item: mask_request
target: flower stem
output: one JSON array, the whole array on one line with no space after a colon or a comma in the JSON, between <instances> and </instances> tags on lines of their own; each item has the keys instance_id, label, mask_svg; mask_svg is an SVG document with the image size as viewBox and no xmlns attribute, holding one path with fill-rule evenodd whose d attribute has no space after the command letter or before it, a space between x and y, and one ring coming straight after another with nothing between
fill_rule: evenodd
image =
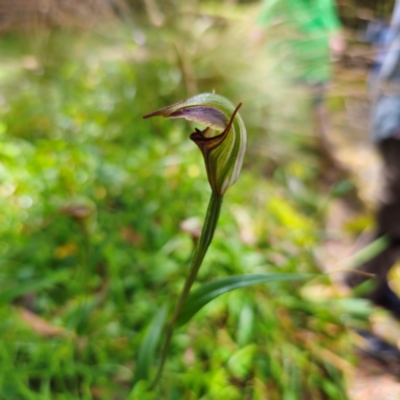
<instances>
[{"instance_id":1,"label":"flower stem","mask_svg":"<svg viewBox=\"0 0 400 400\"><path fill-rule=\"evenodd\" d=\"M196 278L208 248L212 240L217 224L219 217L223 199L223 195L212 192L200 238L195 250L187 277L171 318L168 324L165 338L162 349L160 361L156 375L150 389L155 387L162 373L172 337L174 332L175 324L179 317L185 302L189 294L191 288Z\"/></svg>"}]
</instances>

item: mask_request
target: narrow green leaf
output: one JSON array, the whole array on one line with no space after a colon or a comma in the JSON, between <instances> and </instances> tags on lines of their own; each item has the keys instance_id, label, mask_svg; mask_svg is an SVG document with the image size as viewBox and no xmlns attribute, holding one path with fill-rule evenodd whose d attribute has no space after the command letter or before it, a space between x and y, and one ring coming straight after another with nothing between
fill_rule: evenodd
<instances>
[{"instance_id":1,"label":"narrow green leaf","mask_svg":"<svg viewBox=\"0 0 400 400\"><path fill-rule=\"evenodd\" d=\"M389 241L386 236L382 236L372 242L348 258L345 262L350 268L355 268L359 266L368 261L379 254L389 246Z\"/></svg>"},{"instance_id":2,"label":"narrow green leaf","mask_svg":"<svg viewBox=\"0 0 400 400\"><path fill-rule=\"evenodd\" d=\"M273 281L288 281L311 278L315 276L314 274L289 274L265 273L263 274L237 275L219 279L213 281L205 284L195 291L190 294L184 306L177 322L177 326L180 326L186 323L203 307L212 300L221 295L233 290L257 284Z\"/></svg>"},{"instance_id":3,"label":"narrow green leaf","mask_svg":"<svg viewBox=\"0 0 400 400\"><path fill-rule=\"evenodd\" d=\"M139 351L135 373L133 383L134 384L141 380L148 380L151 366L155 355L155 351L161 335L163 328L165 324L167 313L167 306L164 306L158 311L151 322Z\"/></svg>"},{"instance_id":4,"label":"narrow green leaf","mask_svg":"<svg viewBox=\"0 0 400 400\"><path fill-rule=\"evenodd\" d=\"M13 300L27 293L32 293L45 288L51 287L60 282L68 279L68 275L64 272L59 273L51 275L53 276L30 280L25 282L18 282L12 285L3 287L0 292L0 304L8 303Z\"/></svg>"}]
</instances>

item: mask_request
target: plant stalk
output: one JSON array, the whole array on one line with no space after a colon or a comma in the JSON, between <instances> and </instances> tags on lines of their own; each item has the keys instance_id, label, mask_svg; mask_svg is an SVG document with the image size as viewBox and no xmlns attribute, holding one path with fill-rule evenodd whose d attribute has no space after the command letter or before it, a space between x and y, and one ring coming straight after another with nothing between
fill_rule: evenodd
<instances>
[{"instance_id":1,"label":"plant stalk","mask_svg":"<svg viewBox=\"0 0 400 400\"><path fill-rule=\"evenodd\" d=\"M156 375L150 389L155 387L162 373L172 337L174 332L175 324L179 317L185 302L189 294L191 288L195 280L209 246L212 240L217 224L219 217L223 199L223 195L212 192L199 241L196 247L185 283L178 300L171 318L168 324L165 338L162 349L160 362L157 371Z\"/></svg>"}]
</instances>

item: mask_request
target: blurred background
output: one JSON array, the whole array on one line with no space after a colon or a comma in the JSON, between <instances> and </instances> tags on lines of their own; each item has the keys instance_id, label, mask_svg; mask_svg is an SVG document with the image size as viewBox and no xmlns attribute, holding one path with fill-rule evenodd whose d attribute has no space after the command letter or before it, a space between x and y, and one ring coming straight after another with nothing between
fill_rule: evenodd
<instances>
[{"instance_id":1,"label":"blurred background","mask_svg":"<svg viewBox=\"0 0 400 400\"><path fill-rule=\"evenodd\" d=\"M324 37L326 44L321 81L307 78L292 49L312 55L306 45L290 47L297 39L283 17L301 22L300 8L291 8L291 1L119 0L0 0L0 400L154 399L132 387L137 352L150 321L161 305L179 295L210 192L201 154L188 137L194 126L182 120L142 119L145 114L198 93L214 91L243 106L240 111L250 135L244 169L238 182L228 191L216 235L198 278L200 282L235 274L267 272L311 272L319 275L308 282L264 284L223 295L199 312L190 323L176 333L157 399L363 400L400 398L398 343L400 326L387 312L349 294L338 271L352 267L352 255L366 243L374 225L373 216L380 188L380 161L369 138L370 100L367 93L367 79L375 58L374 48L366 40L367 29L373 21L389 19L394 1L339 0L336 4L336 19ZM386 341L390 351L372 351L360 331L369 331ZM400 294L400 268L391 270L391 286Z\"/></svg>"}]
</instances>

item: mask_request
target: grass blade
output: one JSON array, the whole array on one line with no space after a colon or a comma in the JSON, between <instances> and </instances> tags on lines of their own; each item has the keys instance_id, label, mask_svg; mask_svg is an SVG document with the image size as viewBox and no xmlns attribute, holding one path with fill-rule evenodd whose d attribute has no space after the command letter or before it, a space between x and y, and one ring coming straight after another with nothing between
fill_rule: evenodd
<instances>
[{"instance_id":1,"label":"grass blade","mask_svg":"<svg viewBox=\"0 0 400 400\"><path fill-rule=\"evenodd\" d=\"M42 289L51 287L60 282L64 281L68 279L68 275L64 272L59 272L61 273L54 274L50 277L44 277L39 279L35 279L24 282L19 282L9 287L2 288L0 295L0 304L4 304L8 303L17 298L27 293L32 293Z\"/></svg>"},{"instance_id":2,"label":"grass blade","mask_svg":"<svg viewBox=\"0 0 400 400\"><path fill-rule=\"evenodd\" d=\"M177 326L180 326L188 322L198 311L212 300L221 295L236 289L272 281L288 281L311 278L315 276L314 274L289 274L265 273L261 274L237 275L215 280L205 284L195 291L190 294L184 306L177 322Z\"/></svg>"},{"instance_id":3,"label":"grass blade","mask_svg":"<svg viewBox=\"0 0 400 400\"><path fill-rule=\"evenodd\" d=\"M146 335L142 344L139 351L135 373L133 383L134 384L141 380L148 380L151 366L154 358L156 348L160 338L163 328L165 324L167 313L167 306L164 306L157 312L152 321L147 331Z\"/></svg>"}]
</instances>

